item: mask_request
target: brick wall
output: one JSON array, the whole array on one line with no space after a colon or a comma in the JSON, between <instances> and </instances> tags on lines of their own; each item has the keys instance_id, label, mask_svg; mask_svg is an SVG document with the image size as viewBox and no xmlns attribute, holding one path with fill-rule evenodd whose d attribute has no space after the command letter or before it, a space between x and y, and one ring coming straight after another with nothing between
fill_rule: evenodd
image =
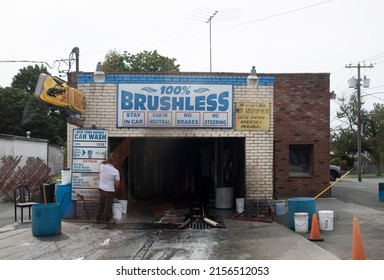
<instances>
[{"instance_id":1,"label":"brick wall","mask_svg":"<svg viewBox=\"0 0 384 280\"><path fill-rule=\"evenodd\" d=\"M258 197L279 198L306 196L315 196L329 185L329 138L330 134L329 123L329 74L325 73L289 74L259 74L259 87L246 87L248 73L170 73L166 74L152 73L132 73L108 74L105 84L94 84L91 73L79 73L70 77L70 82L75 85L87 95L87 107L85 116L85 128L94 125L99 128L108 128L110 137L244 137L246 149L246 197L250 200ZM116 115L117 87L118 83L187 83L234 84L234 102L252 102L265 101L271 103L271 130L267 132L243 132L225 129L140 129L116 128ZM313 175L305 177L289 177L289 146L294 144L313 145ZM68 125L68 160L69 166L71 161L71 132L74 126Z\"/></svg>"},{"instance_id":2,"label":"brick wall","mask_svg":"<svg viewBox=\"0 0 384 280\"><path fill-rule=\"evenodd\" d=\"M275 108L274 115L275 127L274 134L275 148L274 152L275 162L274 169L275 191L277 198L307 196L314 197L326 188L329 184L329 155L330 135L329 116L330 104L329 81L329 74L277 74L275 77L275 89L274 98ZM289 177L289 145L296 144L313 145L313 172L312 176L304 177ZM322 195L324 196L329 195L329 193Z\"/></svg>"},{"instance_id":3,"label":"brick wall","mask_svg":"<svg viewBox=\"0 0 384 280\"><path fill-rule=\"evenodd\" d=\"M235 76L219 75L210 76L210 79L202 75L178 75L167 79L161 75L137 75L139 74L131 75L119 75L120 79L109 76L109 81L114 83L95 84L87 78L79 77L78 82L78 88L86 94L87 102L86 112L82 116L85 120L85 127L90 127L94 125L98 128L104 128L108 129L109 137L206 137L240 137L245 138L246 156L245 155L246 187L246 199L249 201L259 198L267 198L271 199L273 196L273 130L274 126L273 115L273 77L269 76L260 79L259 86L246 86L246 76L244 75L239 77ZM136 77L135 81L138 83L159 83L162 79L165 82L173 81L173 82L217 84L232 84L236 83L241 85L234 86L234 102L266 102L270 103L271 115L269 131L236 131L233 129L192 129L132 128L116 128L117 88L118 83L127 83L128 78L132 80L132 76ZM68 125L68 164L71 165L72 143L72 130L74 126Z\"/></svg>"}]
</instances>

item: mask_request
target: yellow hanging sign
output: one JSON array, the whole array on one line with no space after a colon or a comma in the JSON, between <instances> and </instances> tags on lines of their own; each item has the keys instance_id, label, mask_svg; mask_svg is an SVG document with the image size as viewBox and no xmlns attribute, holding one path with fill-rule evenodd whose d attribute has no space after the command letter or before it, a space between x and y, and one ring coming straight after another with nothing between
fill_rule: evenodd
<instances>
[{"instance_id":1,"label":"yellow hanging sign","mask_svg":"<svg viewBox=\"0 0 384 280\"><path fill-rule=\"evenodd\" d=\"M57 77L55 77L42 73L41 73L38 80L35 91L35 97L47 104L56 108L61 111L63 111L68 114L81 114L85 112L86 104L85 102L86 100L85 94L78 90L74 88L69 87L65 81Z\"/></svg>"}]
</instances>

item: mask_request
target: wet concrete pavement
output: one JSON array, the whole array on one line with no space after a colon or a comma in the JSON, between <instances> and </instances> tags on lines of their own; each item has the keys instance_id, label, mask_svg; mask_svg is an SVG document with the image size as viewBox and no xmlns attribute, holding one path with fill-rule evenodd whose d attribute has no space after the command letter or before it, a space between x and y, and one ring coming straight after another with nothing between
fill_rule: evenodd
<instances>
[{"instance_id":1,"label":"wet concrete pavement","mask_svg":"<svg viewBox=\"0 0 384 280\"><path fill-rule=\"evenodd\" d=\"M377 181L368 181L360 183L353 179L346 179L332 187L333 198L316 198L316 210L333 210L335 214L333 231L321 231L324 242L312 242L308 240L309 233L297 233L288 227L288 214L277 217L272 223L231 219L234 210L220 210L212 209L208 212L224 224L225 228L204 229L142 230L106 230L103 224L95 224L91 221L76 221L62 220L60 234L47 237L35 237L32 233L30 220L24 223L14 222L13 203L0 203L0 260L104 260L108 259L123 260L285 260L331 260L351 258L352 219L358 214L367 258L374 260L384 260L383 236L384 228L384 202L378 202ZM152 208L129 205L128 214L117 223L153 222ZM351 196L353 187L357 196ZM156 210L158 214L163 211ZM364 194L359 193L360 189Z\"/></svg>"}]
</instances>

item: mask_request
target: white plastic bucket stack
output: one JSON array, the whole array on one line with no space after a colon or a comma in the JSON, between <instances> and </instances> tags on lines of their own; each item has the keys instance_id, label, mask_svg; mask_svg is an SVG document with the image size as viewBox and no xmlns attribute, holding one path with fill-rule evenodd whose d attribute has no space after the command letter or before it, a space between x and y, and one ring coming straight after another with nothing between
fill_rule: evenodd
<instances>
[{"instance_id":1,"label":"white plastic bucket stack","mask_svg":"<svg viewBox=\"0 0 384 280\"><path fill-rule=\"evenodd\" d=\"M118 204L119 202L122 206L122 214L127 214L127 210L128 202L127 200L118 200Z\"/></svg>"},{"instance_id":2,"label":"white plastic bucket stack","mask_svg":"<svg viewBox=\"0 0 384 280\"><path fill-rule=\"evenodd\" d=\"M275 212L276 216L284 216L286 213L285 206L285 202L283 201L276 201L274 205L275 205Z\"/></svg>"},{"instance_id":3,"label":"white plastic bucket stack","mask_svg":"<svg viewBox=\"0 0 384 280\"><path fill-rule=\"evenodd\" d=\"M326 231L330 231L333 230L333 225L334 211L328 210L323 210L319 211L319 226L320 230Z\"/></svg>"},{"instance_id":4,"label":"white plastic bucket stack","mask_svg":"<svg viewBox=\"0 0 384 280\"><path fill-rule=\"evenodd\" d=\"M70 184L71 182L71 170L61 170L61 183L64 185Z\"/></svg>"},{"instance_id":5,"label":"white plastic bucket stack","mask_svg":"<svg viewBox=\"0 0 384 280\"><path fill-rule=\"evenodd\" d=\"M245 199L243 198L236 198L236 209L237 213L241 214L242 213L244 212L244 207Z\"/></svg>"},{"instance_id":6,"label":"white plastic bucket stack","mask_svg":"<svg viewBox=\"0 0 384 280\"><path fill-rule=\"evenodd\" d=\"M300 212L294 213L295 232L300 233L307 233L308 231L308 213Z\"/></svg>"},{"instance_id":7,"label":"white plastic bucket stack","mask_svg":"<svg viewBox=\"0 0 384 280\"><path fill-rule=\"evenodd\" d=\"M113 218L117 219L121 219L122 217L122 211L123 207L122 204L118 203L114 203L112 207L113 217Z\"/></svg>"}]
</instances>

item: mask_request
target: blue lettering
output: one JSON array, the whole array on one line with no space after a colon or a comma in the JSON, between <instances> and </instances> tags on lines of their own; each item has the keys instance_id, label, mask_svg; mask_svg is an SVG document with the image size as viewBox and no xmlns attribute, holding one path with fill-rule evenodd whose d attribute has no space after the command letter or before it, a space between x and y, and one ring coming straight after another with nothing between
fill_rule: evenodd
<instances>
[{"instance_id":1,"label":"blue lettering","mask_svg":"<svg viewBox=\"0 0 384 280\"><path fill-rule=\"evenodd\" d=\"M132 92L130 92L122 90L121 95L121 100L122 98L121 105L121 109L124 110L131 110L133 108L133 104L132 99L133 101L133 96Z\"/></svg>"},{"instance_id":2,"label":"blue lettering","mask_svg":"<svg viewBox=\"0 0 384 280\"><path fill-rule=\"evenodd\" d=\"M87 138L86 134L74 134L74 138L77 140L83 139L87 139Z\"/></svg>"},{"instance_id":3,"label":"blue lettering","mask_svg":"<svg viewBox=\"0 0 384 280\"><path fill-rule=\"evenodd\" d=\"M190 104L191 102L191 98L189 97L184 98L186 99L185 111L186 110L194 110L194 106Z\"/></svg>"},{"instance_id":4,"label":"blue lettering","mask_svg":"<svg viewBox=\"0 0 384 280\"><path fill-rule=\"evenodd\" d=\"M97 134L99 135L89 134L89 139L92 140L106 140L106 136L105 134L103 135Z\"/></svg>"},{"instance_id":5,"label":"blue lettering","mask_svg":"<svg viewBox=\"0 0 384 280\"><path fill-rule=\"evenodd\" d=\"M207 110L210 111L215 111L217 108L217 104L216 100L217 98L217 94L212 94L207 97Z\"/></svg>"},{"instance_id":6,"label":"blue lettering","mask_svg":"<svg viewBox=\"0 0 384 280\"><path fill-rule=\"evenodd\" d=\"M146 97L145 95L136 93L135 96L135 104L134 106L135 110L146 110L145 104L146 102Z\"/></svg>"},{"instance_id":7,"label":"blue lettering","mask_svg":"<svg viewBox=\"0 0 384 280\"><path fill-rule=\"evenodd\" d=\"M195 100L195 110L198 111L204 111L205 109L205 96L197 96Z\"/></svg>"},{"instance_id":8,"label":"blue lettering","mask_svg":"<svg viewBox=\"0 0 384 280\"><path fill-rule=\"evenodd\" d=\"M218 103L220 104L218 108L221 111L227 111L229 107L229 102L228 98L229 94L227 90L226 92L224 92L220 93L218 99Z\"/></svg>"},{"instance_id":9,"label":"blue lettering","mask_svg":"<svg viewBox=\"0 0 384 280\"><path fill-rule=\"evenodd\" d=\"M158 96L154 96L150 95L148 97L148 110L157 110L159 101L159 97Z\"/></svg>"},{"instance_id":10,"label":"blue lettering","mask_svg":"<svg viewBox=\"0 0 384 280\"><path fill-rule=\"evenodd\" d=\"M170 102L170 98L169 96L165 96L160 99L160 110L165 111L169 110L171 107Z\"/></svg>"},{"instance_id":11,"label":"blue lettering","mask_svg":"<svg viewBox=\"0 0 384 280\"><path fill-rule=\"evenodd\" d=\"M172 98L172 110L184 110L184 105L183 98L173 97Z\"/></svg>"}]
</instances>

